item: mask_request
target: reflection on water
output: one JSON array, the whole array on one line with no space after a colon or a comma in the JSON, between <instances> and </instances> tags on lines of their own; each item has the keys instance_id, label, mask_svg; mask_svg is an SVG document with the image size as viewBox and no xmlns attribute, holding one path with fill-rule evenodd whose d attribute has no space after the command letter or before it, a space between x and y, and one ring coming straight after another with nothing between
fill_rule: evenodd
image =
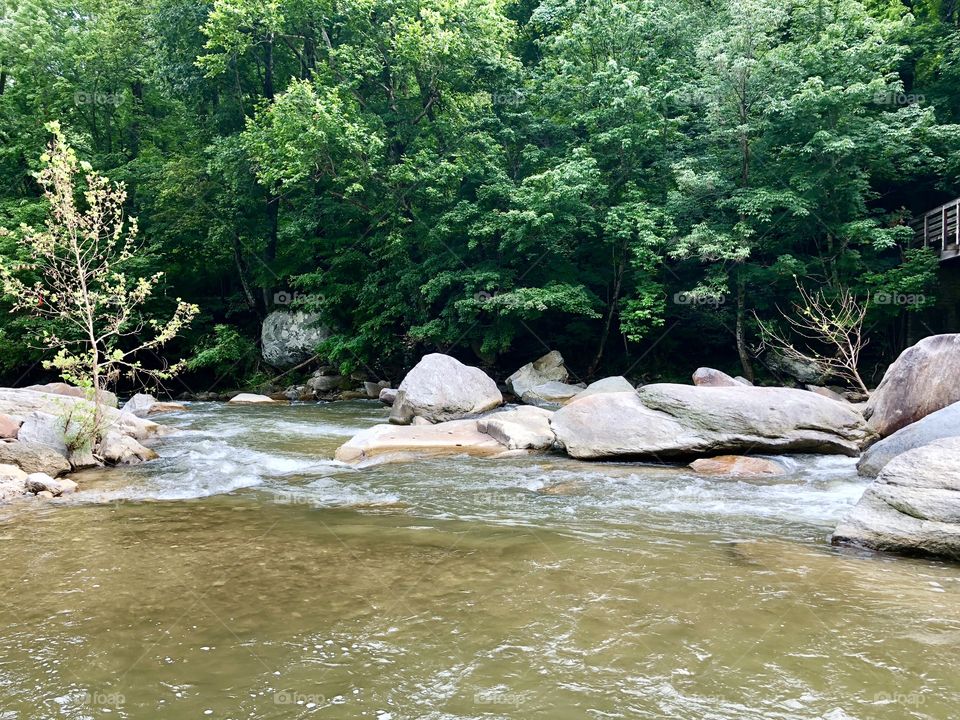
<instances>
[{"instance_id":1,"label":"reflection on water","mask_svg":"<svg viewBox=\"0 0 960 720\"><path fill-rule=\"evenodd\" d=\"M960 567L836 551L824 542L833 524L863 491L849 458L796 458L788 478L751 482L698 478L685 470L624 464L583 464L552 456L502 460L450 459L356 471L329 461L342 439L386 414L373 402L258 408L201 405L168 420L185 429L163 447L160 462L88 477L76 499L4 508L0 532L0 719L67 718L536 718L844 719L955 718L960 704Z\"/></svg>"}]
</instances>

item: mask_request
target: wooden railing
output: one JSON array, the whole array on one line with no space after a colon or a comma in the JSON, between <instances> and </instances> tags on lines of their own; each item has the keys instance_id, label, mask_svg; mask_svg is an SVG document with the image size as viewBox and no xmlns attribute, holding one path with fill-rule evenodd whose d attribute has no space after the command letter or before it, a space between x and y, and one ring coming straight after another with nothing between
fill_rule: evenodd
<instances>
[{"instance_id":1,"label":"wooden railing","mask_svg":"<svg viewBox=\"0 0 960 720\"><path fill-rule=\"evenodd\" d=\"M931 247L939 253L941 261L957 257L960 253L960 198L933 209L911 223L914 228L917 240L922 240L924 247Z\"/></svg>"}]
</instances>

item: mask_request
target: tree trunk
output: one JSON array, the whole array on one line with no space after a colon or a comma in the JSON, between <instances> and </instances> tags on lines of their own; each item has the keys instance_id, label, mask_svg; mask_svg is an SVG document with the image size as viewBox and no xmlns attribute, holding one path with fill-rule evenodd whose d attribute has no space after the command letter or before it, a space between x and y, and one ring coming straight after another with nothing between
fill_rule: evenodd
<instances>
[{"instance_id":1,"label":"tree trunk","mask_svg":"<svg viewBox=\"0 0 960 720\"><path fill-rule=\"evenodd\" d=\"M592 378L598 368L603 356L611 327L621 290L624 271L624 267L623 262L618 262L615 271L615 276L614 285L604 325L598 345L597 352L590 365L587 372L587 377Z\"/></svg>"},{"instance_id":2,"label":"tree trunk","mask_svg":"<svg viewBox=\"0 0 960 720\"><path fill-rule=\"evenodd\" d=\"M737 296L736 319L736 328L735 333L737 350L745 378L752 383L754 380L754 373L749 352L747 347L745 335L745 282L743 278L742 273L738 272L737 277Z\"/></svg>"}]
</instances>

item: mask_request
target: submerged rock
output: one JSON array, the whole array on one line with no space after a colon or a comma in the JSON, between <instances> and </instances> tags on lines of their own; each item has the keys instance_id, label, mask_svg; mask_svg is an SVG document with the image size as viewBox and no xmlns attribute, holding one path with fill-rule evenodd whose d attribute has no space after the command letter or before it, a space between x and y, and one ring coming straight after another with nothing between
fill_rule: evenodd
<instances>
[{"instance_id":1,"label":"submerged rock","mask_svg":"<svg viewBox=\"0 0 960 720\"><path fill-rule=\"evenodd\" d=\"M457 419L479 414L503 404L503 397L493 380L478 368L465 365L454 358L443 354L433 353L423 357L400 383L389 421L395 424L409 424L414 416L422 416L434 423Z\"/></svg>"},{"instance_id":2,"label":"submerged rock","mask_svg":"<svg viewBox=\"0 0 960 720\"><path fill-rule=\"evenodd\" d=\"M508 448L487 434L479 431L476 419L446 421L435 425L400 426L388 424L377 425L362 431L336 450L335 459L341 462L358 465L367 465L385 462L407 461L424 457L458 455L462 454L481 457L492 457L506 452Z\"/></svg>"},{"instance_id":3,"label":"submerged rock","mask_svg":"<svg viewBox=\"0 0 960 720\"><path fill-rule=\"evenodd\" d=\"M506 381L507 385L517 397L521 397L527 391L537 386L550 382L566 383L570 375L564 365L564 360L560 352L553 350L534 361L525 365L508 377Z\"/></svg>"},{"instance_id":4,"label":"submerged rock","mask_svg":"<svg viewBox=\"0 0 960 720\"><path fill-rule=\"evenodd\" d=\"M960 436L933 441L921 447L904 452L890 460L853 509L838 525L832 537L833 544L852 544L877 550L900 553L928 555L960 559Z\"/></svg>"},{"instance_id":5,"label":"submerged rock","mask_svg":"<svg viewBox=\"0 0 960 720\"><path fill-rule=\"evenodd\" d=\"M928 444L936 440L952 437L960 436L960 401L941 409L899 430L869 447L860 459L857 465L858 472L864 477L876 477L892 459L905 452Z\"/></svg>"},{"instance_id":6,"label":"submerged rock","mask_svg":"<svg viewBox=\"0 0 960 720\"><path fill-rule=\"evenodd\" d=\"M936 411L960 400L960 382L956 382L960 374L960 334L943 334L929 337L906 349L888 369L876 390L871 394L864 411L869 427L883 437L889 436L898 430Z\"/></svg>"},{"instance_id":7,"label":"submerged rock","mask_svg":"<svg viewBox=\"0 0 960 720\"><path fill-rule=\"evenodd\" d=\"M698 474L710 476L726 476L746 478L780 476L786 474L786 469L778 463L772 460L756 457L736 455L723 455L710 458L698 459L688 466Z\"/></svg>"},{"instance_id":8,"label":"submerged rock","mask_svg":"<svg viewBox=\"0 0 960 720\"><path fill-rule=\"evenodd\" d=\"M477 427L479 431L491 436L509 449L523 449L546 450L552 447L556 440L555 434L548 423L552 413L548 410L531 406L520 406L512 409L492 413L478 420Z\"/></svg>"},{"instance_id":9,"label":"submerged rock","mask_svg":"<svg viewBox=\"0 0 960 720\"><path fill-rule=\"evenodd\" d=\"M271 365L284 369L293 367L313 357L318 346L329 337L329 330L319 322L319 316L301 311L291 311L282 310L269 313L264 320L261 331L262 353L264 360Z\"/></svg>"},{"instance_id":10,"label":"submerged rock","mask_svg":"<svg viewBox=\"0 0 960 720\"><path fill-rule=\"evenodd\" d=\"M528 389L522 395L522 401L527 404L549 409L557 409L585 390L582 386L563 383L555 381L551 381Z\"/></svg>"},{"instance_id":11,"label":"submerged rock","mask_svg":"<svg viewBox=\"0 0 960 720\"><path fill-rule=\"evenodd\" d=\"M870 436L862 417L849 407L804 391L785 388L703 387L674 384L646 385L633 393L612 393L595 395L574 401L557 411L551 420L551 425L570 455L577 458L644 457L662 459L724 453L754 453L811 452L857 455L861 444Z\"/></svg>"}]
</instances>

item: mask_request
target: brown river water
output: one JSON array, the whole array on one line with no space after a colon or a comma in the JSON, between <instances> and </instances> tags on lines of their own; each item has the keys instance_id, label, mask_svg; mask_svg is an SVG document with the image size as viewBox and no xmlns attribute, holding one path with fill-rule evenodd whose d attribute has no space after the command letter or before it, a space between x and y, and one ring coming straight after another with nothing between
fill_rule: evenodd
<instances>
[{"instance_id":1,"label":"brown river water","mask_svg":"<svg viewBox=\"0 0 960 720\"><path fill-rule=\"evenodd\" d=\"M353 470L330 461L337 444L387 414L376 402L264 407L201 404L162 420L183 429L159 447L162 459L142 466L87 475L81 492L65 501L28 501L0 508L0 720L134 718L540 719L623 718L892 720L960 718L960 566L838 550L827 544L832 526L864 491L850 458L791 457L789 477L757 482L700 478L683 469L627 464L586 464L551 455L489 460L453 458Z\"/></svg>"}]
</instances>

